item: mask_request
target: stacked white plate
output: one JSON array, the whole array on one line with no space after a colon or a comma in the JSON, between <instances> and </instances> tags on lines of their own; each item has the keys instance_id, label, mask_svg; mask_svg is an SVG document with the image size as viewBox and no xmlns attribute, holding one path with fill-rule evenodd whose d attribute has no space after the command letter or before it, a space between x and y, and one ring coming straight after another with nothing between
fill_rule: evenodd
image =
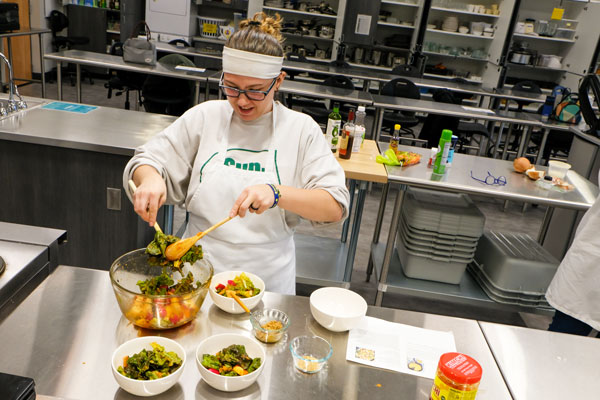
<instances>
[{"instance_id":1,"label":"stacked white plate","mask_svg":"<svg viewBox=\"0 0 600 400\"><path fill-rule=\"evenodd\" d=\"M408 277L456 284L460 283L466 267L473 259L479 238L483 232L485 220L483 215L467 195L439 192L428 190L409 188L406 193L403 204L396 242L397 249L404 273Z\"/></svg>"},{"instance_id":2,"label":"stacked white plate","mask_svg":"<svg viewBox=\"0 0 600 400\"><path fill-rule=\"evenodd\" d=\"M450 32L456 32L458 29L459 21L458 23L458 18L455 16L448 16L443 20L442 29L442 30Z\"/></svg>"}]
</instances>

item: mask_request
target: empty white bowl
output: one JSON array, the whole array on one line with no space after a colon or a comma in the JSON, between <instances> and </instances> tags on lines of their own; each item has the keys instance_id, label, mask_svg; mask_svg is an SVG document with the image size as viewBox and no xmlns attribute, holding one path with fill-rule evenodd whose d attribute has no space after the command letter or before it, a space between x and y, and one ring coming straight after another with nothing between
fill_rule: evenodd
<instances>
[{"instance_id":1,"label":"empty white bowl","mask_svg":"<svg viewBox=\"0 0 600 400\"><path fill-rule=\"evenodd\" d=\"M325 287L317 290L312 293L310 297L310 308L313 316L317 322L325 328L332 331L339 332L346 331L357 326L366 314L367 308L367 304L363 297L350 290L336 287Z\"/></svg>"},{"instance_id":2,"label":"empty white bowl","mask_svg":"<svg viewBox=\"0 0 600 400\"><path fill-rule=\"evenodd\" d=\"M210 386L218 390L229 392L242 390L248 387L254 383L262 372L266 359L266 353L263 346L256 340L240 334L230 333L225 333L212 336L205 339L198 345L195 356L198 369L204 381ZM261 357L261 364L258 369L244 376L223 376L212 372L205 368L201 363L203 354L208 354L215 355L216 353L233 344L240 345L244 345L247 353L252 358Z\"/></svg>"},{"instance_id":3,"label":"empty white bowl","mask_svg":"<svg viewBox=\"0 0 600 400\"><path fill-rule=\"evenodd\" d=\"M112 372L117 382L122 389L134 395L147 397L157 395L166 391L172 387L178 380L182 373L186 363L186 354L184 349L180 344L173 340L163 337L151 336L132 339L124 343L114 351L111 360ZM153 342L163 346L166 352L173 351L181 358L182 364L175 372L165 377L154 380L138 380L125 377L117 371L118 366L123 366L123 360L125 356L131 356L138 353L144 349L151 350Z\"/></svg>"},{"instance_id":4,"label":"empty white bowl","mask_svg":"<svg viewBox=\"0 0 600 400\"><path fill-rule=\"evenodd\" d=\"M210 296L213 302L221 309L226 312L234 314L240 314L246 311L232 298L226 297L218 294L214 288L220 284L227 285L227 280L233 280L235 276L237 276L244 272L253 283L256 288L261 289L258 295L248 298L240 298L243 303L251 310L258 305L264 294L265 286L264 281L256 275L245 271L225 271L214 275L209 290Z\"/></svg>"}]
</instances>

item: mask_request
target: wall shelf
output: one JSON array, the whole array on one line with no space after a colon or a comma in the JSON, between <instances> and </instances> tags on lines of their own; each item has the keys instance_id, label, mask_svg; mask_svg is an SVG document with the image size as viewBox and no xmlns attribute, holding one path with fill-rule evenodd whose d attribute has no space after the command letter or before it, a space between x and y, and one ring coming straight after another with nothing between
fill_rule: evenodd
<instances>
[{"instance_id":1,"label":"wall shelf","mask_svg":"<svg viewBox=\"0 0 600 400\"><path fill-rule=\"evenodd\" d=\"M506 65L508 68L515 69L520 69L539 70L557 72L561 73L566 71L564 69L560 68L560 69L541 66L528 65L518 64L508 62Z\"/></svg>"},{"instance_id":2,"label":"wall shelf","mask_svg":"<svg viewBox=\"0 0 600 400\"><path fill-rule=\"evenodd\" d=\"M302 11L293 9L281 8L275 7L263 6L264 11L265 10L274 11L284 13L288 13L307 16L313 17L317 17L333 19L337 19L337 15L333 15L318 13Z\"/></svg>"},{"instance_id":3,"label":"wall shelf","mask_svg":"<svg viewBox=\"0 0 600 400\"><path fill-rule=\"evenodd\" d=\"M387 4L391 5L400 6L411 7L418 8L419 6L418 4L402 2L398 1L388 0L382 0L381 3L383 4Z\"/></svg>"},{"instance_id":4,"label":"wall shelf","mask_svg":"<svg viewBox=\"0 0 600 400\"><path fill-rule=\"evenodd\" d=\"M576 41L573 39L569 39L550 37L536 35L528 34L514 33L512 37L526 39L531 39L549 41L558 42L569 43L573 43Z\"/></svg>"},{"instance_id":5,"label":"wall shelf","mask_svg":"<svg viewBox=\"0 0 600 400\"><path fill-rule=\"evenodd\" d=\"M431 7L431 10L443 12L444 12L467 15L471 15L479 17L499 18L499 15L480 13L471 12L466 10L453 9L440 7Z\"/></svg>"},{"instance_id":6,"label":"wall shelf","mask_svg":"<svg viewBox=\"0 0 600 400\"><path fill-rule=\"evenodd\" d=\"M333 42L335 40L332 38L325 38L317 36L302 35L284 32L282 32L283 35L287 37L293 38L304 39L309 39L323 41L329 42Z\"/></svg>"},{"instance_id":7,"label":"wall shelf","mask_svg":"<svg viewBox=\"0 0 600 400\"><path fill-rule=\"evenodd\" d=\"M475 61L484 62L488 62L488 59L484 58L477 58L469 56L453 55L440 53L436 52L424 51L423 54L435 56L445 57L449 58L458 59L462 59Z\"/></svg>"},{"instance_id":8,"label":"wall shelf","mask_svg":"<svg viewBox=\"0 0 600 400\"><path fill-rule=\"evenodd\" d=\"M456 76L442 75L441 75L429 73L424 73L423 76L424 77L436 78L444 80L451 80L456 78L460 78ZM468 82L480 84L482 83L481 80L473 80L468 78L459 77L465 80Z\"/></svg>"},{"instance_id":9,"label":"wall shelf","mask_svg":"<svg viewBox=\"0 0 600 400\"><path fill-rule=\"evenodd\" d=\"M395 23L391 23L382 21L378 21L376 25L383 26L397 28L408 29L413 30L416 28L412 25L406 25Z\"/></svg>"},{"instance_id":10,"label":"wall shelf","mask_svg":"<svg viewBox=\"0 0 600 400\"><path fill-rule=\"evenodd\" d=\"M455 32L445 31L437 29L427 29L427 32L431 32L446 35L458 36L463 37L468 37L476 39L493 40L494 36L486 36L480 35L466 34Z\"/></svg>"}]
</instances>

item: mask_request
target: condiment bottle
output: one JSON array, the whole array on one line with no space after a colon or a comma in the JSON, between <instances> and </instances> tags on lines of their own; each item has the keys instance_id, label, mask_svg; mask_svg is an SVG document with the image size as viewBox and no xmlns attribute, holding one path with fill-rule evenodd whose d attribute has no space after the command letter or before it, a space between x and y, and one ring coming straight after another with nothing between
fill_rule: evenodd
<instances>
[{"instance_id":1,"label":"condiment bottle","mask_svg":"<svg viewBox=\"0 0 600 400\"><path fill-rule=\"evenodd\" d=\"M401 125L399 124L395 124L393 134L390 140L390 148L392 148L397 154L398 150L398 147L400 139L400 133Z\"/></svg>"},{"instance_id":2,"label":"condiment bottle","mask_svg":"<svg viewBox=\"0 0 600 400\"><path fill-rule=\"evenodd\" d=\"M456 146L458 140L458 136L452 135L451 138L451 144L448 155L446 164L446 168L450 168L452 164L454 154Z\"/></svg>"},{"instance_id":3,"label":"condiment bottle","mask_svg":"<svg viewBox=\"0 0 600 400\"><path fill-rule=\"evenodd\" d=\"M443 354L440 358L429 399L434 400L448 399L457 400L474 400L475 398L482 375L482 369L479 363L469 356L461 353L452 352Z\"/></svg>"},{"instance_id":4,"label":"condiment bottle","mask_svg":"<svg viewBox=\"0 0 600 400\"><path fill-rule=\"evenodd\" d=\"M350 109L347 123L343 127L341 136L339 142L339 157L343 159L349 159L351 156L354 138L354 122L353 124L354 116L354 109Z\"/></svg>"},{"instance_id":5,"label":"condiment bottle","mask_svg":"<svg viewBox=\"0 0 600 400\"><path fill-rule=\"evenodd\" d=\"M353 152L359 152L361 148L365 136L366 130L364 123L366 115L365 108L364 106L359 106L355 116L354 127L354 141L352 149Z\"/></svg>"},{"instance_id":6,"label":"condiment bottle","mask_svg":"<svg viewBox=\"0 0 600 400\"><path fill-rule=\"evenodd\" d=\"M339 104L334 102L333 111L329 114L328 119L326 133L326 138L330 146L332 152L335 153L337 150L338 141L338 137L340 132L342 118L339 112Z\"/></svg>"},{"instance_id":7,"label":"condiment bottle","mask_svg":"<svg viewBox=\"0 0 600 400\"><path fill-rule=\"evenodd\" d=\"M433 174L443 175L445 172L448 155L451 146L452 130L444 129L441 135L438 147L438 153L436 154L436 158L433 165Z\"/></svg>"}]
</instances>

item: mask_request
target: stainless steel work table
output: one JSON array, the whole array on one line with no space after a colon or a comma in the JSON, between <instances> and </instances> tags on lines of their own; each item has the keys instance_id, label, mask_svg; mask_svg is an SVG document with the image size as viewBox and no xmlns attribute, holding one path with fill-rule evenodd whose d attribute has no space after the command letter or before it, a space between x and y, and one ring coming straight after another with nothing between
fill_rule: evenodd
<instances>
[{"instance_id":1,"label":"stainless steel work table","mask_svg":"<svg viewBox=\"0 0 600 400\"><path fill-rule=\"evenodd\" d=\"M600 352L600 340L593 338L484 322L480 322L481 328L492 351L513 398L517 400L540 399L556 400L563 399L588 399L596 397L600 372L598 365L598 356Z\"/></svg>"},{"instance_id":2,"label":"stainless steel work table","mask_svg":"<svg viewBox=\"0 0 600 400\"><path fill-rule=\"evenodd\" d=\"M115 154L133 156L135 148L143 144L156 134L174 122L176 118L171 116L124 110L106 107L99 107L85 114L81 114L51 109L44 109L42 106L53 101L30 98L26 98L29 108L17 114L0 119L0 139L37 144Z\"/></svg>"},{"instance_id":3,"label":"stainless steel work table","mask_svg":"<svg viewBox=\"0 0 600 400\"><path fill-rule=\"evenodd\" d=\"M0 33L0 41L5 37L7 41L8 59L12 66L13 63L11 38L15 37L24 36L31 36L38 35L39 55L40 65L42 66L41 70L44 70L44 47L42 41L42 35L46 33L51 33L51 30L46 28L23 28L18 31L10 32L6 32ZM40 81L42 85L42 97L45 97L45 74L42 73ZM17 81L33 81L38 82L38 80L27 79L23 78L15 77L14 80Z\"/></svg>"},{"instance_id":4,"label":"stainless steel work table","mask_svg":"<svg viewBox=\"0 0 600 400\"><path fill-rule=\"evenodd\" d=\"M266 292L259 307L275 307L286 312L291 320L291 326L281 343L266 345L267 353L265 368L256 384L240 392L226 393L213 390L201 379L194 360L195 348L204 337L220 333L235 332L251 335L248 316L227 314L213 305L208 296L194 322L177 329L159 332L137 329L123 317L118 307L107 272L60 266L0 326L1 345L0 371L34 378L38 394L69 399L130 399L135 398L119 388L111 372L110 361L113 350L124 341L140 336L158 334L177 340L186 350L187 364L177 385L155 399L304 399L317 397L327 399L388 399L399 396L408 399L429 399L432 380L370 367L346 361L345 357L348 334L328 332L311 317L308 297L287 296ZM484 370L477 400L505 400L511 397L476 321L370 306L368 312L370 316L424 328L453 332L457 350L475 357ZM333 355L323 371L313 375L308 375L295 371L288 344L293 337L306 334L322 336L333 345Z\"/></svg>"},{"instance_id":5,"label":"stainless steel work table","mask_svg":"<svg viewBox=\"0 0 600 400\"><path fill-rule=\"evenodd\" d=\"M171 65L165 65L158 62L154 66L125 62L122 57L108 54L77 50L67 50L58 52L46 54L44 57L57 62L57 75L58 99L62 101L62 86L61 63L72 63L76 65L76 82L77 102L81 104L81 65L120 70L146 74L163 76L194 81L195 87L194 103L198 105L200 94L200 83L207 84L207 76L211 76L216 72L213 70L207 70L203 72L196 72L177 70Z\"/></svg>"},{"instance_id":6,"label":"stainless steel work table","mask_svg":"<svg viewBox=\"0 0 600 400\"><path fill-rule=\"evenodd\" d=\"M422 157L420 164L404 167L385 166L388 172L388 182L400 184L400 190L395 202L387 243L379 243L379 233L381 226L381 218L385 205L387 190L384 189L372 245L367 278L374 267L380 281L375 305L382 305L384 292L399 293L423 299L435 299L453 304L472 305L487 308L510 310L525 310L521 307L512 306L496 303L489 298L469 274L465 273L460 284L456 285L408 278L403 274L399 258L394 248L404 193L407 186L412 186L444 191L487 196L501 199L535 203L549 206L537 241L542 242L554 207L582 210L589 209L598 195L598 187L571 169L567 175L567 181L576 187L572 191L564 193L540 188L535 182L524 175L514 172L513 163L509 161L455 153L452 166L443 177L432 175L432 169L427 167L429 149L406 146L399 146L400 149L420 153ZM507 182L506 186L488 185L471 178L471 174L480 179L485 179L489 170L494 177L505 176ZM385 145L380 142L380 149L385 149ZM537 169L545 170L544 166Z\"/></svg>"},{"instance_id":7,"label":"stainless steel work table","mask_svg":"<svg viewBox=\"0 0 600 400\"><path fill-rule=\"evenodd\" d=\"M0 222L0 256L3 260L3 264L0 270L0 321L10 314L35 288L41 282L58 266L59 258L59 244L66 240L66 232L61 230Z\"/></svg>"},{"instance_id":8,"label":"stainless steel work table","mask_svg":"<svg viewBox=\"0 0 600 400\"><path fill-rule=\"evenodd\" d=\"M525 142L522 138L527 136L530 128L534 126L541 126L541 122L530 119L524 112L518 112L499 110L494 111L488 109L437 102L427 100L413 99L379 95L372 95L373 101L373 106L377 109L377 113L375 123L375 135L377 141L379 138L383 121L383 117L385 110L396 110L412 112L420 112L464 118L512 124L519 124L525 126L522 136L517 154L522 155L525 150Z\"/></svg>"}]
</instances>

